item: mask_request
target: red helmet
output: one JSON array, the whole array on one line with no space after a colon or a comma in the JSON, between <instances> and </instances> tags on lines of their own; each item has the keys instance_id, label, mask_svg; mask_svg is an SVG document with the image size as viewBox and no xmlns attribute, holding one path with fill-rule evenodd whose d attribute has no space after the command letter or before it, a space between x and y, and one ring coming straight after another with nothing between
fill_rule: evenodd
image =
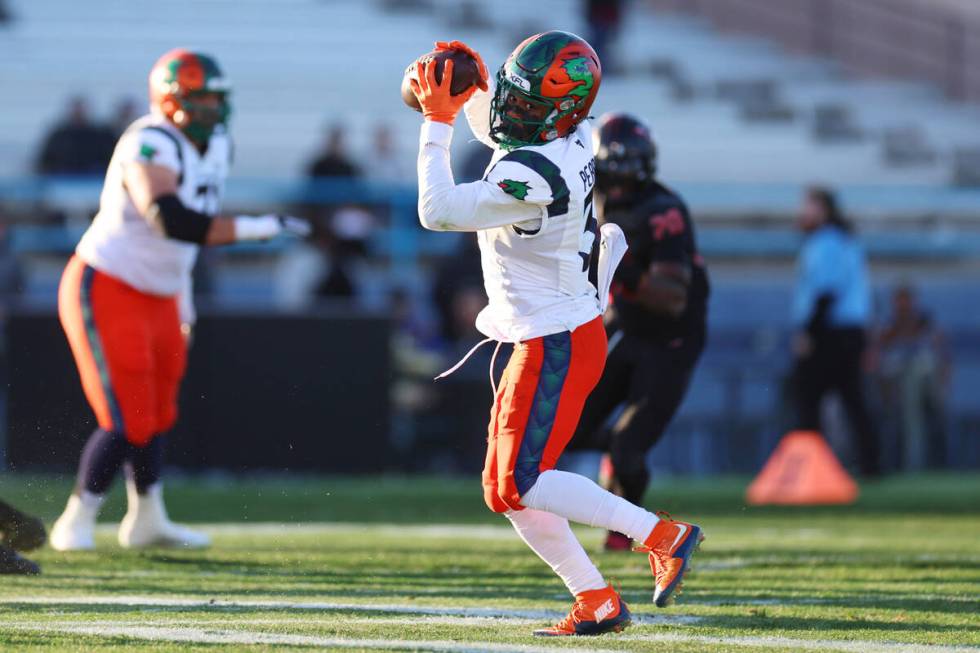
<instances>
[{"instance_id":1,"label":"red helmet","mask_svg":"<svg viewBox=\"0 0 980 653\"><path fill-rule=\"evenodd\" d=\"M497 87L491 110L491 139L508 148L551 141L570 134L578 124L587 117L597 94L601 80L601 66L595 51L584 39L568 32L550 31L530 37L517 46L497 73Z\"/></svg>"},{"instance_id":2,"label":"red helmet","mask_svg":"<svg viewBox=\"0 0 980 653\"><path fill-rule=\"evenodd\" d=\"M149 91L151 108L158 111L195 142L206 143L217 125L226 125L230 114L230 105L227 99L231 88L229 82L223 75L215 59L205 54L180 48L165 53L154 65L149 75ZM206 96L217 96L217 103L201 101Z\"/></svg>"}]
</instances>

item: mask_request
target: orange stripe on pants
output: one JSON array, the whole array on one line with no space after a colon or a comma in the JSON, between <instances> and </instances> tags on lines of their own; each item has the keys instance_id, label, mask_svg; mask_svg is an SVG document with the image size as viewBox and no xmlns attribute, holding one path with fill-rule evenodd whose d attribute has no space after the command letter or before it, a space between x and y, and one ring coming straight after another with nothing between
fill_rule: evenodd
<instances>
[{"instance_id":1,"label":"orange stripe on pants","mask_svg":"<svg viewBox=\"0 0 980 653\"><path fill-rule=\"evenodd\" d=\"M123 432L130 443L144 447L155 435L172 428L177 416L177 395L186 364L186 345L181 333L176 299L143 293L117 279L96 270L77 257L73 257L66 267L59 290L59 314L77 365L85 394L102 428Z\"/></svg>"},{"instance_id":2,"label":"orange stripe on pants","mask_svg":"<svg viewBox=\"0 0 980 653\"><path fill-rule=\"evenodd\" d=\"M599 381L605 362L607 342L601 316L571 331L533 339L517 344L505 371L495 399L489 430L487 455L483 473L484 498L489 508L495 512L523 509L519 501L534 483L541 472L553 469L576 429L586 398Z\"/></svg>"}]
</instances>

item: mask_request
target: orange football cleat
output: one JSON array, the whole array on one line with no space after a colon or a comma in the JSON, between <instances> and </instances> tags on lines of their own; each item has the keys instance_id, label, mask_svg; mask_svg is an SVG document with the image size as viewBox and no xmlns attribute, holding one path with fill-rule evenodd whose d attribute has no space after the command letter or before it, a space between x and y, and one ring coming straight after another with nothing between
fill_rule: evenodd
<instances>
[{"instance_id":1,"label":"orange football cleat","mask_svg":"<svg viewBox=\"0 0 980 653\"><path fill-rule=\"evenodd\" d=\"M620 632L631 624L631 614L619 595L611 585L603 589L586 591L575 596L576 601L568 615L553 627L534 631L535 636L592 636L612 632Z\"/></svg>"},{"instance_id":2,"label":"orange football cleat","mask_svg":"<svg viewBox=\"0 0 980 653\"><path fill-rule=\"evenodd\" d=\"M651 567L655 580L654 602L657 607L665 607L670 604L675 592L680 593L684 575L689 569L691 557L705 537L699 527L692 524L672 520L666 513L658 513L661 518L642 546L636 547L634 551L648 553Z\"/></svg>"}]
</instances>

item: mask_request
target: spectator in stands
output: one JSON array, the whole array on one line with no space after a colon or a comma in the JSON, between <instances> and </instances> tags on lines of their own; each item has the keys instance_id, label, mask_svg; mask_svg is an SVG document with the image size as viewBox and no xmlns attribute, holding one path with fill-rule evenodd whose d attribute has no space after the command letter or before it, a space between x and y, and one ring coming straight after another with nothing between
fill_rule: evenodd
<instances>
[{"instance_id":1,"label":"spectator in stands","mask_svg":"<svg viewBox=\"0 0 980 653\"><path fill-rule=\"evenodd\" d=\"M946 461L943 397L951 374L951 364L943 334L935 325L928 314L919 307L915 290L910 285L901 285L893 292L891 322L880 331L876 341L874 361L882 384L882 392L886 415L895 418L902 465L905 470L919 470L929 467L942 466Z\"/></svg>"},{"instance_id":2,"label":"spectator in stands","mask_svg":"<svg viewBox=\"0 0 980 653\"><path fill-rule=\"evenodd\" d=\"M616 62L611 47L622 23L623 5L623 0L584 0L585 18L589 30L587 39L598 55L601 62L604 74L616 74Z\"/></svg>"},{"instance_id":3,"label":"spectator in stands","mask_svg":"<svg viewBox=\"0 0 980 653\"><path fill-rule=\"evenodd\" d=\"M362 264L368 258L370 241L377 227L377 217L366 207L354 204L344 204L335 209L328 223L330 236L325 253L330 261L329 272L322 279L316 290L316 296L323 298L349 298L360 297L363 286Z\"/></svg>"},{"instance_id":4,"label":"spectator in stands","mask_svg":"<svg viewBox=\"0 0 980 653\"><path fill-rule=\"evenodd\" d=\"M328 129L322 148L308 168L308 175L312 178L346 177L361 177L361 171L346 151L346 129L339 125L333 125Z\"/></svg>"},{"instance_id":5,"label":"spectator in stands","mask_svg":"<svg viewBox=\"0 0 980 653\"><path fill-rule=\"evenodd\" d=\"M327 215L312 220L313 232L308 239L291 247L283 254L276 271L275 288L277 303L282 307L294 310L308 308L325 299L352 299L358 296L358 284L357 265L367 251L367 241L375 226L375 216L363 208L351 205L343 205Z\"/></svg>"},{"instance_id":6,"label":"spectator in stands","mask_svg":"<svg viewBox=\"0 0 980 653\"><path fill-rule=\"evenodd\" d=\"M0 322L2 322L4 312L9 302L21 291L23 279L18 261L14 254L10 251L8 235L9 227L5 217L0 213Z\"/></svg>"},{"instance_id":7,"label":"spectator in stands","mask_svg":"<svg viewBox=\"0 0 980 653\"><path fill-rule=\"evenodd\" d=\"M309 308L315 301L315 290L320 281L329 268L328 254L330 245L330 235L326 218L316 217L311 219L313 231L308 239L301 241L286 249L279 258L274 276L276 302L280 307L291 310L300 310Z\"/></svg>"},{"instance_id":8,"label":"spectator in stands","mask_svg":"<svg viewBox=\"0 0 980 653\"><path fill-rule=\"evenodd\" d=\"M102 175L106 170L115 145L116 136L110 127L96 124L91 121L87 102L83 97L77 96L69 100L65 117L46 137L36 164L36 171L41 174L86 175Z\"/></svg>"},{"instance_id":9,"label":"spectator in stands","mask_svg":"<svg viewBox=\"0 0 980 653\"><path fill-rule=\"evenodd\" d=\"M376 126L373 135L373 147L366 166L369 178L380 183L398 185L405 185L415 181L415 169L407 166L405 160L398 153L390 126L383 123Z\"/></svg>"},{"instance_id":10,"label":"spectator in stands","mask_svg":"<svg viewBox=\"0 0 980 653\"><path fill-rule=\"evenodd\" d=\"M428 320L424 319L415 299L408 289L401 287L396 287L389 294L390 315L392 320L393 334L404 348L419 351L432 351L438 346L433 327ZM432 366L430 371L439 372ZM426 380L431 380L431 376Z\"/></svg>"},{"instance_id":11,"label":"spectator in stands","mask_svg":"<svg viewBox=\"0 0 980 653\"><path fill-rule=\"evenodd\" d=\"M439 321L441 337L446 344L451 346L468 337L478 335L473 326L473 322L466 322L464 307L472 302L460 299L461 295L471 300L474 292L479 293L482 303L480 308L486 305L487 301L483 285L482 270L476 237L470 234L461 234L456 252L442 261L435 270L432 297Z\"/></svg>"},{"instance_id":12,"label":"spectator in stands","mask_svg":"<svg viewBox=\"0 0 980 653\"><path fill-rule=\"evenodd\" d=\"M798 224L806 238L798 259L798 278L792 310L793 321L797 329L793 343L796 360L794 373L797 397L798 427L804 430L821 431L821 401L828 393L836 391L841 398L854 438L859 470L863 475L874 476L880 472L879 445L876 431L868 413L862 387L862 362L865 349L865 329L869 321L871 305L867 266L864 251L854 236L850 223L844 218L834 194L826 188L813 187L806 191Z\"/></svg>"},{"instance_id":13,"label":"spectator in stands","mask_svg":"<svg viewBox=\"0 0 980 653\"><path fill-rule=\"evenodd\" d=\"M132 97L123 97L116 103L112 120L111 126L117 138L141 115L140 106L138 102Z\"/></svg>"}]
</instances>

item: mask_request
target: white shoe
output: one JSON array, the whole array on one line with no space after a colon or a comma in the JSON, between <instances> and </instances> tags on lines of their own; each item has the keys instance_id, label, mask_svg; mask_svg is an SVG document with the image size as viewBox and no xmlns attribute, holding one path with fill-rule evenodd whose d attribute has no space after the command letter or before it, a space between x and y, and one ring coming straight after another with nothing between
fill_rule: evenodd
<instances>
[{"instance_id":1,"label":"white shoe","mask_svg":"<svg viewBox=\"0 0 980 653\"><path fill-rule=\"evenodd\" d=\"M184 548L202 548L210 546L210 538L205 534L174 523L170 521L163 501L161 484L156 484L148 488L146 494L140 495L136 490L135 483L127 479L128 510L121 523L118 533L119 544L125 548L169 547Z\"/></svg>"},{"instance_id":2,"label":"white shoe","mask_svg":"<svg viewBox=\"0 0 980 653\"><path fill-rule=\"evenodd\" d=\"M80 495L74 493L70 496L65 510L54 524L49 537L49 541L52 548L58 551L70 551L91 550L95 549L95 531L96 519L104 497L83 491Z\"/></svg>"}]
</instances>

